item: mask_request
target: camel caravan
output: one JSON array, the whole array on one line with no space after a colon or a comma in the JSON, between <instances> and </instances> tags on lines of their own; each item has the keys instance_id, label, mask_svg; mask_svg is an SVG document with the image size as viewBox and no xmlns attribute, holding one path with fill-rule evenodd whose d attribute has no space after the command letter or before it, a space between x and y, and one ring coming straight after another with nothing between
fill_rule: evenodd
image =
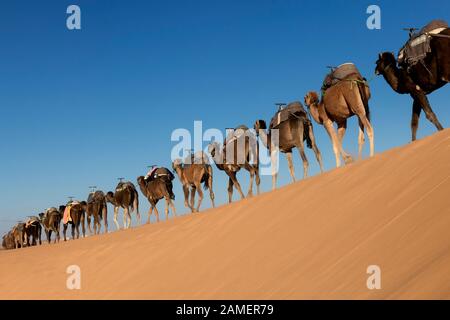
<instances>
[{"instance_id":1,"label":"camel caravan","mask_svg":"<svg viewBox=\"0 0 450 320\"><path fill-rule=\"evenodd\" d=\"M303 177L307 177L309 164L305 151L305 146L313 150L321 171L324 172L321 154L315 139L313 123L323 126L331 140L337 168L341 165L341 159L346 165L354 160L342 147L349 117L356 115L359 123L358 158L361 158L366 133L370 143L370 156L374 155L374 130L371 123L369 104L371 94L368 82L353 63L345 63L332 69L325 77L320 94L310 90L304 97L305 110L301 102L280 103L268 127L263 119L256 120L252 128L242 125L230 130L222 144L216 141L209 145L206 152L192 152L183 159L175 159L172 163L173 174L168 168L152 166L146 176L139 176L135 181L150 205L147 224L154 210L157 222L159 222L158 202L164 199L166 220L170 210L175 217L173 185L176 175L182 186L185 206L193 212L199 212L204 196L202 189L208 192L212 207L215 207L213 187L213 168L211 158L217 169L225 172L228 177L228 202L232 202L234 188L238 192L241 199L253 196L253 182L259 195L260 191L259 155L261 142L270 155L272 182L272 189L276 189L278 152L286 154L290 176L294 182L295 178L292 150L297 149L303 163ZM400 50L397 58L390 52L380 53L376 62L375 74L383 76L390 87L397 93L410 95L413 100L411 125L412 141L416 140L420 114L423 109L427 119L439 130L443 129L426 96L447 84L450 78L450 29L445 21L434 20L418 32L414 29L410 30L409 39ZM86 235L86 221L89 235L99 234L103 225L104 234L108 232L108 202L114 207L114 221L116 228L121 229L118 220L119 209L123 209L123 229L131 227L131 215L135 211L137 222L141 223L139 208L139 194L135 184L120 178L115 190L105 193L99 190L93 190L85 201L70 201L64 205L49 208L36 216L30 216L23 222L17 223L3 238L2 245L5 250L42 244L41 236L43 229L48 243L60 241L61 223L63 227L62 239L67 240L66 233L70 225L72 239L77 239ZM245 196L236 174L242 169L249 172L250 178L249 188ZM195 206L196 194L198 198Z\"/></svg>"}]
</instances>

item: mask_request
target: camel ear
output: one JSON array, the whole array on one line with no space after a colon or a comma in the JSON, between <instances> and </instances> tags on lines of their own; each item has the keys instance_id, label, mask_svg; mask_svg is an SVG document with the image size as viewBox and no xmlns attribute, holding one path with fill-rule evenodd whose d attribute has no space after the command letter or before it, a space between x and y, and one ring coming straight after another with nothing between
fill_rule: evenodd
<instances>
[{"instance_id":1,"label":"camel ear","mask_svg":"<svg viewBox=\"0 0 450 320\"><path fill-rule=\"evenodd\" d=\"M378 58L381 59L382 58L382 54L380 53L379 52Z\"/></svg>"}]
</instances>

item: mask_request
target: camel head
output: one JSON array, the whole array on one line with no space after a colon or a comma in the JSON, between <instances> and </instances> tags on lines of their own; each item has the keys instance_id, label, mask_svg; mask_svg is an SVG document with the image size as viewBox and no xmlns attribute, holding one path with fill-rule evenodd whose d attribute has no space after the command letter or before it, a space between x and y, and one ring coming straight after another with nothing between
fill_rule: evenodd
<instances>
[{"instance_id":1,"label":"camel head","mask_svg":"<svg viewBox=\"0 0 450 320\"><path fill-rule=\"evenodd\" d=\"M107 192L107 193L105 197L107 202L111 202L109 203L113 204L115 203L114 194L112 191L111 191Z\"/></svg>"},{"instance_id":2,"label":"camel head","mask_svg":"<svg viewBox=\"0 0 450 320\"><path fill-rule=\"evenodd\" d=\"M259 134L259 130L266 130L267 128L266 122L263 120L256 120L254 125L254 129L256 132L257 137Z\"/></svg>"},{"instance_id":3,"label":"camel head","mask_svg":"<svg viewBox=\"0 0 450 320\"><path fill-rule=\"evenodd\" d=\"M208 145L208 152L213 158L220 153L220 146L218 142L216 140Z\"/></svg>"},{"instance_id":4,"label":"camel head","mask_svg":"<svg viewBox=\"0 0 450 320\"><path fill-rule=\"evenodd\" d=\"M147 197L147 184L145 180L144 176L140 176L137 178L137 182L139 186L142 193Z\"/></svg>"},{"instance_id":5,"label":"camel head","mask_svg":"<svg viewBox=\"0 0 450 320\"><path fill-rule=\"evenodd\" d=\"M308 108L309 109L310 107L319 103L319 97L317 93L312 91L311 91L307 93L304 98L304 102L305 104Z\"/></svg>"},{"instance_id":6,"label":"camel head","mask_svg":"<svg viewBox=\"0 0 450 320\"><path fill-rule=\"evenodd\" d=\"M392 52L384 52L379 54L378 59L376 62L375 74L377 75L384 74L386 70L390 67L396 67L397 63L395 56Z\"/></svg>"}]
</instances>

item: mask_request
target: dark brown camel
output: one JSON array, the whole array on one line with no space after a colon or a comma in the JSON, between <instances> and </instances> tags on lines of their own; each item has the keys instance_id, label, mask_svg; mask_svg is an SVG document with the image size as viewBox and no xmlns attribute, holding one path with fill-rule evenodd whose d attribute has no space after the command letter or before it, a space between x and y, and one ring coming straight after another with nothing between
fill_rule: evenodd
<instances>
[{"instance_id":1,"label":"dark brown camel","mask_svg":"<svg viewBox=\"0 0 450 320\"><path fill-rule=\"evenodd\" d=\"M106 196L102 191L98 190L97 191L90 193L87 200L86 211L87 224L88 228L90 234L92 234L91 223L91 218L93 218L93 224L94 234L99 234L101 227L101 221L103 218L104 224L104 229L105 233L108 233L107 208Z\"/></svg>"},{"instance_id":2,"label":"dark brown camel","mask_svg":"<svg viewBox=\"0 0 450 320\"><path fill-rule=\"evenodd\" d=\"M214 194L212 185L213 183L213 174L211 165L209 163L207 156L202 152L199 154L191 157L190 161L184 161L181 159L177 159L172 163L172 167L177 174L183 186L184 198L185 198L184 205L190 208L192 212L199 211L203 198L203 194L201 186L202 182L204 184L204 188L209 190L212 207L215 207L214 200ZM197 192L199 197L196 210L194 207L195 199L195 193ZM189 200L189 195L190 197L190 203Z\"/></svg>"},{"instance_id":3,"label":"dark brown camel","mask_svg":"<svg viewBox=\"0 0 450 320\"><path fill-rule=\"evenodd\" d=\"M323 166L321 154L315 142L312 123L307 116L306 111L303 113L295 114L291 114L287 120L279 124L276 128L272 125L267 132L265 130L267 127L264 120L256 120L254 127L257 135L261 137L262 142L268 149L271 156L272 174L272 189L276 189L276 184L278 172L277 167L278 151L285 153L288 163L289 171L293 182L295 182L295 175L292 157L292 149L297 148L303 161L303 166L304 178L308 176L308 161L304 149L304 141L306 141L308 147L313 149L317 160L320 166L321 173L323 170ZM272 140L272 129L278 129L278 142ZM301 106L300 102L295 102L297 103Z\"/></svg>"},{"instance_id":4,"label":"dark brown camel","mask_svg":"<svg viewBox=\"0 0 450 320\"><path fill-rule=\"evenodd\" d=\"M218 169L224 171L229 177L228 187L229 203L232 203L233 186L236 188L240 195L241 199L245 198L236 176L237 172L242 168L246 169L250 174L250 181L249 185L248 196L253 196L253 180L255 180L258 194L260 193L260 180L259 173L258 150L257 139L256 134L245 126L242 125L233 130L233 132L227 136L222 146L216 141L212 143L208 146L208 152L212 157Z\"/></svg>"},{"instance_id":5,"label":"dark brown camel","mask_svg":"<svg viewBox=\"0 0 450 320\"><path fill-rule=\"evenodd\" d=\"M61 212L57 209L53 207L46 210L45 213L40 213L39 215L41 223L44 228L46 235L48 243L51 243L51 236L54 232L56 236L54 242L55 243L60 240L60 226L63 215L63 212Z\"/></svg>"},{"instance_id":6,"label":"dark brown camel","mask_svg":"<svg viewBox=\"0 0 450 320\"><path fill-rule=\"evenodd\" d=\"M41 237L42 228L41 225L39 218L34 216L32 216L26 221L25 226L25 231L28 245L34 246L38 244L36 243L42 244Z\"/></svg>"},{"instance_id":7,"label":"dark brown camel","mask_svg":"<svg viewBox=\"0 0 450 320\"><path fill-rule=\"evenodd\" d=\"M341 154L346 164L353 160L351 156L343 149L342 144L347 125L347 119L357 114L359 121L358 154L360 159L362 156L362 149L364 142L364 130L367 130L367 134L370 142L370 156L374 155L374 135L373 128L370 122L370 112L368 102L370 98L370 90L366 83L364 78L357 74L349 74L336 84L328 88L320 101L317 92L310 92L305 96L304 101L313 119L319 124L323 125L331 139L336 160L336 166L339 167L341 162L340 159ZM333 125L336 121L338 128L337 136Z\"/></svg>"},{"instance_id":8,"label":"dark brown camel","mask_svg":"<svg viewBox=\"0 0 450 320\"><path fill-rule=\"evenodd\" d=\"M136 211L138 221L139 225L141 222L139 210L139 200L138 193L133 183L129 182L119 182L116 188L114 193L110 191L106 195L106 200L114 206L114 222L118 231L120 227L117 220L118 212L120 207L124 209L124 215L123 219L124 229L128 229L131 224L131 212Z\"/></svg>"},{"instance_id":9,"label":"dark brown camel","mask_svg":"<svg viewBox=\"0 0 450 320\"><path fill-rule=\"evenodd\" d=\"M376 63L375 74L381 74L394 91L400 94L409 94L413 100L411 125L412 137L412 141L416 140L416 135L419 123L420 114L423 109L427 119L434 124L437 130L443 130L443 127L434 113L428 100L427 95L447 84L450 80L450 27L436 35L432 36L430 43L431 51L424 60L423 63L418 63L413 66L409 67L408 71L402 67L398 68L396 59L393 53L387 52L380 54Z\"/></svg>"},{"instance_id":10,"label":"dark brown camel","mask_svg":"<svg viewBox=\"0 0 450 320\"><path fill-rule=\"evenodd\" d=\"M59 211L64 214L66 209L69 210L70 208L70 218L65 224L63 220L63 233L64 241L66 241L66 232L69 225L71 225L71 229L72 239L79 239L80 235L80 231L79 229L81 224L83 237L85 237L85 213L87 205L85 201L80 202L74 201L67 204L67 206L60 206ZM64 221L64 215L63 216Z\"/></svg>"},{"instance_id":11,"label":"dark brown camel","mask_svg":"<svg viewBox=\"0 0 450 320\"><path fill-rule=\"evenodd\" d=\"M172 201L174 197L173 193L171 192L172 188L172 182L166 180L162 178L156 178L149 180L145 180L144 176L138 176L137 181L142 193L146 196L150 204L150 208L148 214L148 218L147 223L150 223L150 218L154 209L156 217L158 223L159 221L159 213L156 206L159 200L165 199L165 207L166 221L168 218L169 210L169 206L171 207L174 215L176 216L176 211Z\"/></svg>"}]
</instances>

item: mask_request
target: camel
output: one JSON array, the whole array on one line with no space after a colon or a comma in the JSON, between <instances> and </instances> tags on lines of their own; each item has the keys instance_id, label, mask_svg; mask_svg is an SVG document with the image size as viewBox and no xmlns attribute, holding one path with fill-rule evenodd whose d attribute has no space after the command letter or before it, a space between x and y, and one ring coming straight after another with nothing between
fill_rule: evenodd
<instances>
[{"instance_id":1,"label":"camel","mask_svg":"<svg viewBox=\"0 0 450 320\"><path fill-rule=\"evenodd\" d=\"M427 95L449 83L450 79L450 28L447 28L436 35L432 35L430 42L431 51L425 58L422 63L418 63L405 69L403 66L398 67L396 59L393 53L387 52L379 54L376 66L375 73L383 76L386 81L394 91L400 94L408 94L413 98L411 128L412 141L415 141L421 112L423 110L428 120L435 125L438 131L443 130L443 127L434 113L428 100Z\"/></svg>"},{"instance_id":2,"label":"camel","mask_svg":"<svg viewBox=\"0 0 450 320\"><path fill-rule=\"evenodd\" d=\"M370 90L366 83L364 78L357 74L349 74L334 85L328 88L322 96L320 103L317 92L308 92L304 99L304 101L313 119L319 124L323 125L331 139L336 161L336 168L341 166L341 154L346 164L352 162L353 158L343 150L342 144L347 125L347 119L356 114L359 119L358 158L361 159L364 142L364 130L366 129L370 144L370 156L374 155L374 135L373 128L370 122L370 112L368 102L370 98ZM337 135L333 126L333 122L337 123L338 130Z\"/></svg>"},{"instance_id":3,"label":"camel","mask_svg":"<svg viewBox=\"0 0 450 320\"><path fill-rule=\"evenodd\" d=\"M41 224L39 218L34 216L31 216L25 224L25 232L26 236L28 245L35 246L39 241L39 245L42 245L41 236L42 229Z\"/></svg>"},{"instance_id":4,"label":"camel","mask_svg":"<svg viewBox=\"0 0 450 320\"><path fill-rule=\"evenodd\" d=\"M247 196L251 197L253 194L253 180L255 180L257 188L257 194L260 194L260 182L258 156L257 136L249 130L246 126L241 125L234 130L225 140L223 145L221 146L215 141L208 146L208 152L212 157L218 169L224 171L229 178L228 185L228 199L230 204L232 202L233 186L236 188L240 195L241 199L245 198L236 176L242 167L250 173L250 182ZM227 150L231 154L227 158ZM245 138L245 140L239 140Z\"/></svg>"},{"instance_id":5,"label":"camel","mask_svg":"<svg viewBox=\"0 0 450 320\"><path fill-rule=\"evenodd\" d=\"M97 191L90 193L87 200L86 211L87 224L88 228L90 234L92 234L91 223L91 219L93 216L93 224L94 234L99 234L101 227L101 220L103 219L104 223L104 227L105 233L108 233L107 209L106 196L102 191L98 190Z\"/></svg>"},{"instance_id":6,"label":"camel","mask_svg":"<svg viewBox=\"0 0 450 320\"><path fill-rule=\"evenodd\" d=\"M53 207L48 209L43 213L39 214L40 221L44 228L46 234L47 240L50 245L51 241L51 236L54 232L56 236L54 242L55 243L60 240L60 224L63 216L63 212L60 212L57 208Z\"/></svg>"},{"instance_id":7,"label":"camel","mask_svg":"<svg viewBox=\"0 0 450 320\"><path fill-rule=\"evenodd\" d=\"M174 214L176 217L176 210L173 204L172 200L174 197L172 190L172 178L173 174L169 170L165 168L160 168L163 170L172 174L166 178L163 177L159 177L148 180L146 180L144 176L139 176L137 179L138 184L142 193L146 196L150 204L150 208L148 214L148 218L147 223L150 223L150 218L154 209L156 217L158 223L159 221L159 212L156 206L159 200L165 198L165 208L166 220L168 219L169 211L170 206Z\"/></svg>"},{"instance_id":8,"label":"camel","mask_svg":"<svg viewBox=\"0 0 450 320\"><path fill-rule=\"evenodd\" d=\"M110 191L106 194L106 200L114 206L114 222L118 231L120 228L117 219L119 209L121 206L124 210L124 214L123 221L124 229L128 229L131 224L131 213L135 211L137 216L138 221L139 225L141 222L139 210L139 200L138 193L133 183L129 182L121 182L117 186L114 193Z\"/></svg>"},{"instance_id":9,"label":"camel","mask_svg":"<svg viewBox=\"0 0 450 320\"><path fill-rule=\"evenodd\" d=\"M65 206L60 206L59 211L63 213L67 210L70 210L70 218L68 221L63 221L63 233L64 241L66 241L66 232L70 223L71 229L72 239L79 239L80 235L80 231L79 228L81 223L83 237L85 237L85 213L87 205L85 201L80 202L76 201L71 201ZM64 215L62 219L64 220Z\"/></svg>"},{"instance_id":10,"label":"camel","mask_svg":"<svg viewBox=\"0 0 450 320\"><path fill-rule=\"evenodd\" d=\"M308 177L308 161L304 149L304 141L306 141L308 147L313 149L317 160L320 166L321 173L323 170L323 166L321 154L316 144L311 121L309 120L305 111L304 113L291 113L288 119L274 127L272 124L266 134L265 130L267 127L264 120L256 120L254 127L256 133L261 139L264 146L268 149L271 156L272 174L272 189L275 190L276 186L278 171L275 163L277 159L278 151L286 154L290 174L293 182L295 182L295 175L292 156L292 149L297 148L303 161L303 168L304 178ZM272 140L272 129L278 129L278 142ZM299 106L303 109L300 102L295 102L289 106Z\"/></svg>"},{"instance_id":11,"label":"camel","mask_svg":"<svg viewBox=\"0 0 450 320\"><path fill-rule=\"evenodd\" d=\"M189 207L192 212L199 211L203 198L203 194L201 184L203 183L205 189L209 189L210 197L213 209L215 207L214 200L214 194L212 185L213 181L213 174L211 165L209 163L207 156L202 152L196 156L193 155L188 163L185 162L181 159L177 159L173 161L172 166L174 170L177 174L181 183L182 182L185 201L184 202L185 207ZM195 209L194 207L196 191L198 194L199 200ZM189 200L189 193L190 195L190 203Z\"/></svg>"},{"instance_id":12,"label":"camel","mask_svg":"<svg viewBox=\"0 0 450 320\"><path fill-rule=\"evenodd\" d=\"M14 247L17 248L22 248L26 246L27 244L27 238L25 232L25 223L21 222L18 223L18 224L13 227L12 232L14 243Z\"/></svg>"},{"instance_id":13,"label":"camel","mask_svg":"<svg viewBox=\"0 0 450 320\"><path fill-rule=\"evenodd\" d=\"M14 237L11 230L8 233L3 236L2 241L2 247L6 250L16 249L15 248L15 246Z\"/></svg>"}]
</instances>

